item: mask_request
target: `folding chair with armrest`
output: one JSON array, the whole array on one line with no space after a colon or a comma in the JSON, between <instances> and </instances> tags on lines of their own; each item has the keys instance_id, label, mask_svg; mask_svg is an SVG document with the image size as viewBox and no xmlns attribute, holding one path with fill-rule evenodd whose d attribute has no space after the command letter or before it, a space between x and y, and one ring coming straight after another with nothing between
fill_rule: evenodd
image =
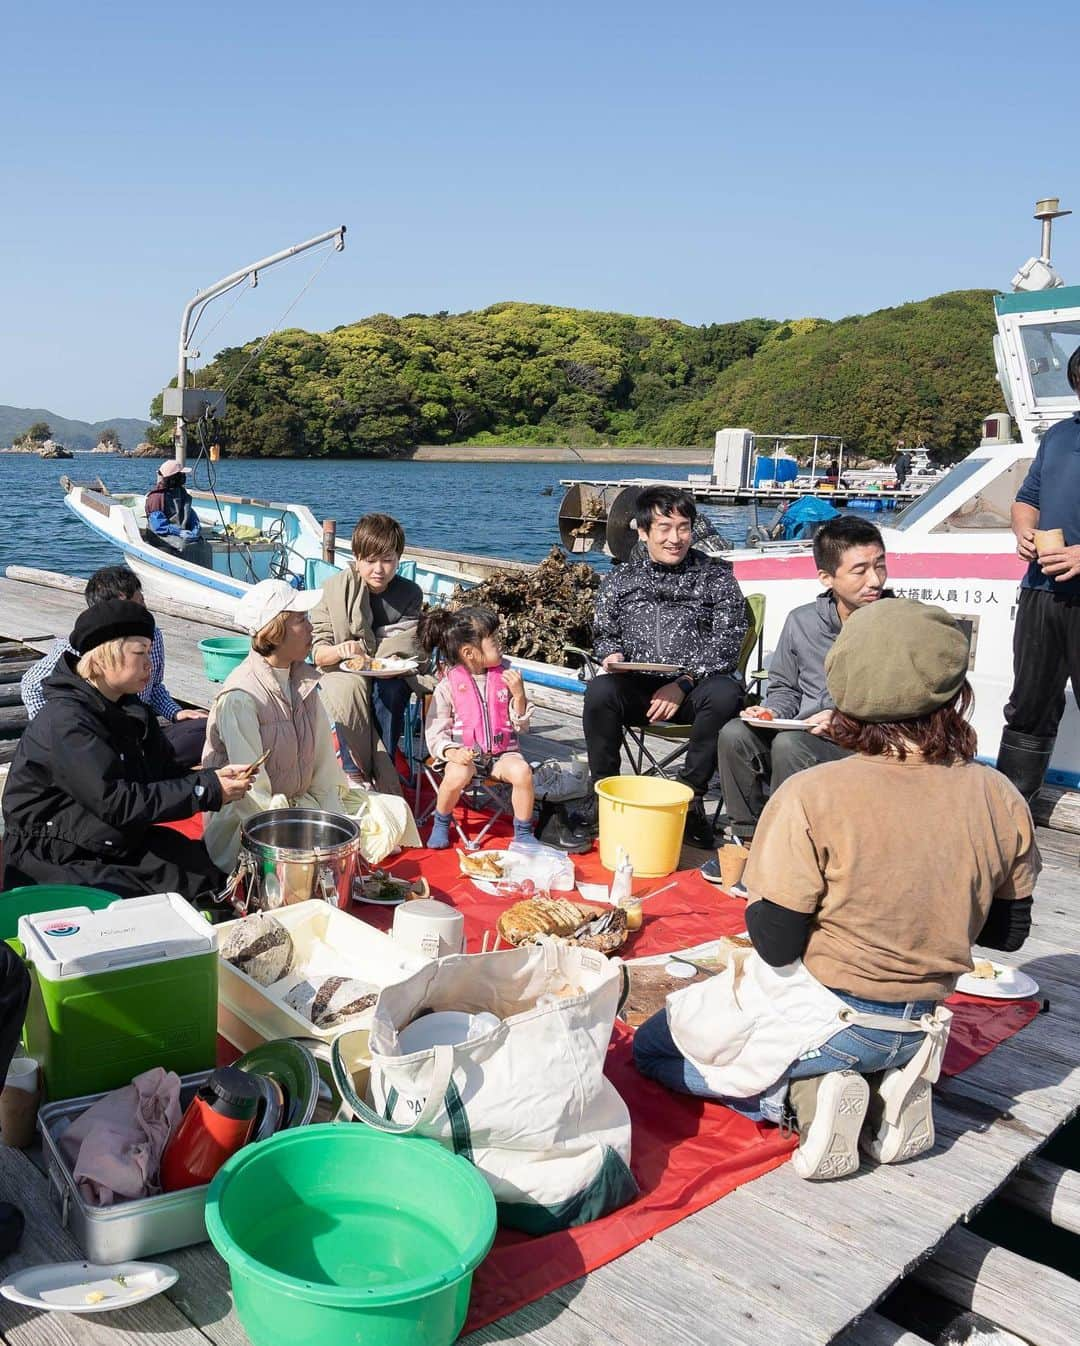
<instances>
[{"instance_id":1,"label":"folding chair with armrest","mask_svg":"<svg viewBox=\"0 0 1080 1346\"><path fill-rule=\"evenodd\" d=\"M686 754L692 728L686 724L663 723L623 726L622 745L634 775L656 775L669 779L674 775L673 770ZM750 688L756 689L767 676L767 671L762 668L766 595L754 593L745 596L748 626L737 664L737 671ZM601 672L601 666L590 651L567 645L566 650L583 658L585 664L578 674L584 682ZM658 740L659 745L654 753L648 739ZM753 671L748 671L752 658L755 665ZM756 690L749 694L756 700ZM673 745L666 752L663 745Z\"/></svg>"}]
</instances>

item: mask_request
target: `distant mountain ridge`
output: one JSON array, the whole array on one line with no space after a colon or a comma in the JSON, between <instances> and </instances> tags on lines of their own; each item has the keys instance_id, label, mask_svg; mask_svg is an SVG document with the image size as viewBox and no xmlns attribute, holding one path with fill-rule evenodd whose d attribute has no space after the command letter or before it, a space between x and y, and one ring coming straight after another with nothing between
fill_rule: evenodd
<instances>
[{"instance_id":1,"label":"distant mountain ridge","mask_svg":"<svg viewBox=\"0 0 1080 1346\"><path fill-rule=\"evenodd\" d=\"M146 437L151 422L132 418L117 418L91 423L67 418L46 409L34 409L0 405L0 447L8 447L16 437L23 434L35 423L45 421L51 427L53 438L70 449L91 449L97 444L100 433L109 427L115 430L124 449L132 449Z\"/></svg>"}]
</instances>

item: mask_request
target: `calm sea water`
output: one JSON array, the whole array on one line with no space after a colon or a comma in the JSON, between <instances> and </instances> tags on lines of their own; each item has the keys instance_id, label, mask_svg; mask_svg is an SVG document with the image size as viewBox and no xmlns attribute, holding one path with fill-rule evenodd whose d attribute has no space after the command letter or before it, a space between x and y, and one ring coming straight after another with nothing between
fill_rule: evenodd
<instances>
[{"instance_id":1,"label":"calm sea water","mask_svg":"<svg viewBox=\"0 0 1080 1346\"><path fill-rule=\"evenodd\" d=\"M343 461L224 460L215 466L217 490L264 499L307 504L318 518L336 518L339 538L347 538L361 514L382 510L400 519L411 542L418 545L532 561L540 560L559 539L557 521L562 479L618 479L635 475L685 481L689 469L684 465L669 467L636 464L434 463ZM155 476L155 462L86 454L61 462L20 455L0 455L0 481L5 507L5 526L0 533L0 571L9 564L31 565L84 576L119 559L119 553L90 532L63 505L59 477L65 473L79 481L99 476L113 492L148 492ZM740 543L750 520L746 508L710 510L722 533ZM190 485L206 488L206 465L200 465Z\"/></svg>"}]
</instances>

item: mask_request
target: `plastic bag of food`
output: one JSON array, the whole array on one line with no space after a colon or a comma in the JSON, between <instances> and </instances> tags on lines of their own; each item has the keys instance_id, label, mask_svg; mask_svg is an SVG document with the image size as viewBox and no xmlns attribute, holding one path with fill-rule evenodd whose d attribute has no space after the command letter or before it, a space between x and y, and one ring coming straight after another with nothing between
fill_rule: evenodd
<instances>
[{"instance_id":1,"label":"plastic bag of food","mask_svg":"<svg viewBox=\"0 0 1080 1346\"><path fill-rule=\"evenodd\" d=\"M287 993L285 1003L311 1022L316 1027L322 1029L332 1028L372 1007L378 998L378 986L343 976L326 976L300 982Z\"/></svg>"},{"instance_id":2,"label":"plastic bag of food","mask_svg":"<svg viewBox=\"0 0 1080 1346\"><path fill-rule=\"evenodd\" d=\"M503 866L503 878L519 883L530 879L537 890L545 892L574 890L575 884L575 871L570 857L560 850L534 841L530 842L512 842L505 852Z\"/></svg>"},{"instance_id":3,"label":"plastic bag of food","mask_svg":"<svg viewBox=\"0 0 1080 1346\"><path fill-rule=\"evenodd\" d=\"M254 913L236 922L220 946L220 956L260 985L267 986L279 981L293 967L294 953L292 939L286 927L272 915L265 913Z\"/></svg>"}]
</instances>

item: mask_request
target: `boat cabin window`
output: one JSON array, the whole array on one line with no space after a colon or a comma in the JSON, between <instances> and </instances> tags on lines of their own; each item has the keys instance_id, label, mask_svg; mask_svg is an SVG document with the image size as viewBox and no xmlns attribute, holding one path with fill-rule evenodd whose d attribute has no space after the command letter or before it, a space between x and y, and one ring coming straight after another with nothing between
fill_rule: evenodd
<instances>
[{"instance_id":1,"label":"boat cabin window","mask_svg":"<svg viewBox=\"0 0 1080 1346\"><path fill-rule=\"evenodd\" d=\"M1069 386L1066 372L1069 358L1080 343L1080 319L1043 324L1025 324L1019 327L1029 381L1034 399L1038 403L1075 403L1076 394Z\"/></svg>"},{"instance_id":2,"label":"boat cabin window","mask_svg":"<svg viewBox=\"0 0 1080 1346\"><path fill-rule=\"evenodd\" d=\"M985 466L987 460L967 458L957 465L925 493L896 515L894 522L891 526L899 530L907 529L921 520L975 473Z\"/></svg>"},{"instance_id":3,"label":"boat cabin window","mask_svg":"<svg viewBox=\"0 0 1080 1346\"><path fill-rule=\"evenodd\" d=\"M970 530L989 531L1009 531L1011 507L1031 465L1031 459L1025 458L1015 461L1004 471L980 488L931 530L935 533L961 532Z\"/></svg>"}]
</instances>

